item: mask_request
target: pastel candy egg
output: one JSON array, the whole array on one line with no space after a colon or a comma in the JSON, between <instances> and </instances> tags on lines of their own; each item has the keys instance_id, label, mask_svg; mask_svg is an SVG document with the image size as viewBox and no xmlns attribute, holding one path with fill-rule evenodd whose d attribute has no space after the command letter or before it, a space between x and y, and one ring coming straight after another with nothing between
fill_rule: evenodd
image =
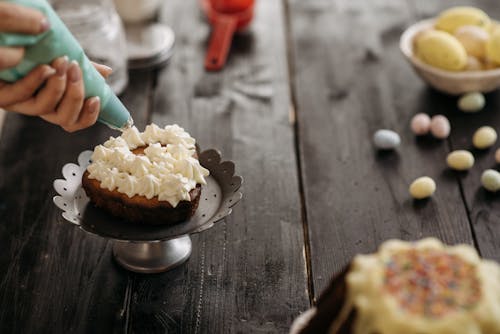
<instances>
[{"instance_id":1,"label":"pastel candy egg","mask_svg":"<svg viewBox=\"0 0 500 334\"><path fill-rule=\"evenodd\" d=\"M489 39L489 33L484 29L478 26L466 25L460 27L455 31L454 35L458 40L464 47L468 55L470 55L479 58L484 58L486 54L486 46Z\"/></svg>"},{"instance_id":2,"label":"pastel candy egg","mask_svg":"<svg viewBox=\"0 0 500 334\"><path fill-rule=\"evenodd\" d=\"M376 148L385 150L394 149L400 144L400 136L395 132L391 130L383 129L376 131L373 137L373 141Z\"/></svg>"},{"instance_id":3,"label":"pastel candy egg","mask_svg":"<svg viewBox=\"0 0 500 334\"><path fill-rule=\"evenodd\" d=\"M476 112L484 108L485 104L485 99L484 95L478 92L473 92L465 94L463 96L459 98L458 103L458 108L463 111L466 112Z\"/></svg>"},{"instance_id":4,"label":"pastel candy egg","mask_svg":"<svg viewBox=\"0 0 500 334\"><path fill-rule=\"evenodd\" d=\"M483 64L483 68L486 70L496 69L500 67L500 64L498 63L493 62L492 60L486 59Z\"/></svg>"},{"instance_id":5,"label":"pastel candy egg","mask_svg":"<svg viewBox=\"0 0 500 334\"><path fill-rule=\"evenodd\" d=\"M427 176L423 176L418 178L412 182L409 188L409 192L412 197L416 199L423 199L429 197L433 195L436 189L436 185L433 179Z\"/></svg>"},{"instance_id":6,"label":"pastel candy egg","mask_svg":"<svg viewBox=\"0 0 500 334\"><path fill-rule=\"evenodd\" d=\"M427 134L430 130L431 119L428 115L423 113L419 113L414 116L411 121L410 126L414 134L418 136Z\"/></svg>"},{"instance_id":7,"label":"pastel candy egg","mask_svg":"<svg viewBox=\"0 0 500 334\"><path fill-rule=\"evenodd\" d=\"M441 115L436 115L432 117L430 126L430 130L433 136L439 139L444 139L448 137L450 133L451 129L450 124L448 120L445 116Z\"/></svg>"},{"instance_id":8,"label":"pastel candy egg","mask_svg":"<svg viewBox=\"0 0 500 334\"><path fill-rule=\"evenodd\" d=\"M486 190L493 192L500 190L500 174L497 170L489 169L484 171L481 177L481 183Z\"/></svg>"},{"instance_id":9,"label":"pastel candy egg","mask_svg":"<svg viewBox=\"0 0 500 334\"><path fill-rule=\"evenodd\" d=\"M491 35L489 40L486 46L486 52L487 58L491 61L495 63L500 63L500 29L496 29Z\"/></svg>"},{"instance_id":10,"label":"pastel candy egg","mask_svg":"<svg viewBox=\"0 0 500 334\"><path fill-rule=\"evenodd\" d=\"M453 35L443 31L432 30L421 35L415 42L416 54L419 59L432 66L446 70L453 71L459 71L464 69L467 63L467 54L464 47L462 45Z\"/></svg>"},{"instance_id":11,"label":"pastel candy egg","mask_svg":"<svg viewBox=\"0 0 500 334\"><path fill-rule=\"evenodd\" d=\"M495 130L491 127L489 126L483 126L476 130L476 131L473 136L472 140L474 147L475 147L479 149L485 149L491 147L496 142L497 138L497 134Z\"/></svg>"},{"instance_id":12,"label":"pastel candy egg","mask_svg":"<svg viewBox=\"0 0 500 334\"><path fill-rule=\"evenodd\" d=\"M439 15L434 28L445 31L449 33L454 33L459 27L467 25L472 25L480 27L485 29L489 29L491 22L490 18L485 12L480 9L474 7L466 6L457 6L444 11Z\"/></svg>"},{"instance_id":13,"label":"pastel candy egg","mask_svg":"<svg viewBox=\"0 0 500 334\"><path fill-rule=\"evenodd\" d=\"M495 153L495 161L500 164L500 149L497 149Z\"/></svg>"},{"instance_id":14,"label":"pastel candy egg","mask_svg":"<svg viewBox=\"0 0 500 334\"><path fill-rule=\"evenodd\" d=\"M477 58L473 56L468 56L467 59L467 63L465 69L467 71L479 71L484 69L485 65Z\"/></svg>"},{"instance_id":15,"label":"pastel candy egg","mask_svg":"<svg viewBox=\"0 0 500 334\"><path fill-rule=\"evenodd\" d=\"M474 164L474 157L469 151L463 150L457 150L448 154L446 161L447 161L447 165L451 168L455 170L462 171L470 169Z\"/></svg>"},{"instance_id":16,"label":"pastel candy egg","mask_svg":"<svg viewBox=\"0 0 500 334\"><path fill-rule=\"evenodd\" d=\"M500 26L500 22L492 19L491 20L490 24L487 30L490 34L494 33Z\"/></svg>"}]
</instances>

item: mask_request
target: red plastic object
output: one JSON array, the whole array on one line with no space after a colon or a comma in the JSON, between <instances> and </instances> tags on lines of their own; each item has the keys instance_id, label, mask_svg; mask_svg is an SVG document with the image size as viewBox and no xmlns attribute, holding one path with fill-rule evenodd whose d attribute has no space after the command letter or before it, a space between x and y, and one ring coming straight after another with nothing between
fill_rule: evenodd
<instances>
[{"instance_id":1,"label":"red plastic object","mask_svg":"<svg viewBox=\"0 0 500 334\"><path fill-rule=\"evenodd\" d=\"M225 64L233 36L236 31L241 30L247 27L253 18L254 0L201 0L202 7L209 21L213 28L205 61L205 68L210 71L216 71L222 69Z\"/></svg>"}]
</instances>

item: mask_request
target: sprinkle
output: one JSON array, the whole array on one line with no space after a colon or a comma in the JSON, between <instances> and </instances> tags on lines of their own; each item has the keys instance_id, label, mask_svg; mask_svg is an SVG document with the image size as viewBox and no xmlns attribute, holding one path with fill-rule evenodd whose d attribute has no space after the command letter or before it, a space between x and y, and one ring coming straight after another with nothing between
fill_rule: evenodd
<instances>
[{"instance_id":1,"label":"sprinkle","mask_svg":"<svg viewBox=\"0 0 500 334\"><path fill-rule=\"evenodd\" d=\"M470 309L476 306L481 296L481 288L475 271L476 267L453 254L449 254L443 251L433 250L418 250L413 249L393 254L390 260L386 262L386 268L384 280L385 284L385 290L397 300L402 309L410 313L417 314L432 318L438 318L462 309Z\"/></svg>"}]
</instances>

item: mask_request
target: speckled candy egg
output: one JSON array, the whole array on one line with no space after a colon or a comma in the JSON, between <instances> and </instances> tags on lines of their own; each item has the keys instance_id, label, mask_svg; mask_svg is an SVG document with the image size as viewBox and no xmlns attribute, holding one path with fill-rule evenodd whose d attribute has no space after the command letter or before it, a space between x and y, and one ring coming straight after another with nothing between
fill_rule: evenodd
<instances>
[{"instance_id":1,"label":"speckled candy egg","mask_svg":"<svg viewBox=\"0 0 500 334\"><path fill-rule=\"evenodd\" d=\"M427 114L423 113L419 113L414 116L411 120L410 127L414 134L418 136L425 135L430 132L430 128L431 120L429 116Z\"/></svg>"},{"instance_id":2,"label":"speckled candy egg","mask_svg":"<svg viewBox=\"0 0 500 334\"><path fill-rule=\"evenodd\" d=\"M444 139L448 137L450 133L451 129L450 124L448 120L445 116L441 115L436 115L432 117L430 126L430 130L433 136L439 139Z\"/></svg>"},{"instance_id":3,"label":"speckled candy egg","mask_svg":"<svg viewBox=\"0 0 500 334\"><path fill-rule=\"evenodd\" d=\"M461 43L452 35L443 31L431 30L421 35L416 41L415 45L417 57L424 62L432 66L446 70L453 71L459 71L464 69L467 63L467 54L465 49Z\"/></svg>"},{"instance_id":4,"label":"speckled candy egg","mask_svg":"<svg viewBox=\"0 0 500 334\"><path fill-rule=\"evenodd\" d=\"M412 197L416 199L422 199L427 198L433 195L436 189L436 185L433 179L427 176L423 176L418 178L412 182L409 188L409 192Z\"/></svg>"},{"instance_id":5,"label":"speckled candy egg","mask_svg":"<svg viewBox=\"0 0 500 334\"><path fill-rule=\"evenodd\" d=\"M489 29L491 22L490 18L485 12L478 8L467 6L459 6L457 7L453 7L442 12L438 17L436 21L435 28L441 30L445 31L449 33L454 33L459 27L468 25L472 25L480 27L484 29Z\"/></svg>"},{"instance_id":6,"label":"speckled candy egg","mask_svg":"<svg viewBox=\"0 0 500 334\"><path fill-rule=\"evenodd\" d=\"M485 69L486 64L484 64L477 58L473 56L468 56L467 58L467 62L466 66L464 70L467 71L480 71L484 69Z\"/></svg>"},{"instance_id":7,"label":"speckled candy egg","mask_svg":"<svg viewBox=\"0 0 500 334\"><path fill-rule=\"evenodd\" d=\"M481 183L486 190L493 192L497 192L500 188L500 173L497 171L492 169L488 169L483 172L481 178Z\"/></svg>"},{"instance_id":8,"label":"speckled candy egg","mask_svg":"<svg viewBox=\"0 0 500 334\"><path fill-rule=\"evenodd\" d=\"M460 171L464 171L470 169L474 164L474 156L469 151L465 150L457 150L448 154L446 161L447 161L447 165L452 169Z\"/></svg>"},{"instance_id":9,"label":"speckled candy egg","mask_svg":"<svg viewBox=\"0 0 500 334\"><path fill-rule=\"evenodd\" d=\"M464 47L468 55L470 55L479 58L484 58L486 54L486 46L489 39L489 33L484 29L478 26L468 25L459 27L455 32L454 35L458 40Z\"/></svg>"},{"instance_id":10,"label":"speckled candy egg","mask_svg":"<svg viewBox=\"0 0 500 334\"><path fill-rule=\"evenodd\" d=\"M401 139L400 141L400 136L395 132L391 130L383 129L376 131L373 137L373 141L375 146L377 149L386 150L394 149L399 146Z\"/></svg>"},{"instance_id":11,"label":"speckled candy egg","mask_svg":"<svg viewBox=\"0 0 500 334\"><path fill-rule=\"evenodd\" d=\"M476 130L476 131L473 136L472 140L474 147L478 148L479 149L485 149L490 147L495 144L495 143L497 139L497 134L495 130L491 127L489 126L483 126Z\"/></svg>"},{"instance_id":12,"label":"speckled candy egg","mask_svg":"<svg viewBox=\"0 0 500 334\"><path fill-rule=\"evenodd\" d=\"M483 109L485 105L485 98L483 94L479 92L473 92L465 94L459 98L458 103L458 108L463 111L466 112L475 112L479 111Z\"/></svg>"}]
</instances>

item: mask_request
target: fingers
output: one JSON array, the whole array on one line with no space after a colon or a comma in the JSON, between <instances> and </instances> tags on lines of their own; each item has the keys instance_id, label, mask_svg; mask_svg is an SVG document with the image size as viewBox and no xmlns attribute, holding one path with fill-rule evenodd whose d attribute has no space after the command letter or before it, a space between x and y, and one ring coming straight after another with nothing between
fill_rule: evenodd
<instances>
[{"instance_id":1,"label":"fingers","mask_svg":"<svg viewBox=\"0 0 500 334\"><path fill-rule=\"evenodd\" d=\"M70 131L70 127L77 122L80 110L82 109L84 97L84 88L82 78L82 73L77 62L72 61L68 69L67 76L67 84L66 91L57 109L57 113L59 117L59 123L65 130Z\"/></svg>"},{"instance_id":2,"label":"fingers","mask_svg":"<svg viewBox=\"0 0 500 334\"><path fill-rule=\"evenodd\" d=\"M52 123L60 125L65 131L72 132L88 127L96 122L100 105L100 101L98 97L91 98L84 102L84 88L81 69L76 61L72 61L69 66L67 73L67 79L66 90L63 97L54 113L47 114L40 116L44 119Z\"/></svg>"},{"instance_id":3,"label":"fingers","mask_svg":"<svg viewBox=\"0 0 500 334\"><path fill-rule=\"evenodd\" d=\"M20 47L0 47L0 70L13 67L20 63L24 56L24 48Z\"/></svg>"},{"instance_id":4,"label":"fingers","mask_svg":"<svg viewBox=\"0 0 500 334\"><path fill-rule=\"evenodd\" d=\"M56 73L56 70L50 66L46 65L40 65L23 78L12 84L8 84L0 86L0 107L8 106L20 102L25 101L32 97L37 90L49 77Z\"/></svg>"},{"instance_id":5,"label":"fingers","mask_svg":"<svg viewBox=\"0 0 500 334\"><path fill-rule=\"evenodd\" d=\"M86 100L80 113L77 121L71 125L67 126L63 126L63 130L64 129L69 132L73 132L79 130L92 126L97 120L99 114L100 106L100 98L96 96ZM51 114L43 115L40 117L49 122L60 125L58 122L57 113L53 113Z\"/></svg>"},{"instance_id":6,"label":"fingers","mask_svg":"<svg viewBox=\"0 0 500 334\"><path fill-rule=\"evenodd\" d=\"M112 68L108 66L102 64L94 63L96 62L91 62L93 65L97 70L104 78L108 78L109 76L112 72Z\"/></svg>"},{"instance_id":7,"label":"fingers","mask_svg":"<svg viewBox=\"0 0 500 334\"><path fill-rule=\"evenodd\" d=\"M69 64L68 57L61 57L53 61L51 65L56 71L56 74L50 77L46 82L45 86L39 90L35 96L26 101L5 107L9 110L32 116L37 116L47 114L53 112L56 108L64 94L66 87L66 74Z\"/></svg>"},{"instance_id":8,"label":"fingers","mask_svg":"<svg viewBox=\"0 0 500 334\"><path fill-rule=\"evenodd\" d=\"M50 26L48 21L42 13L36 10L23 6L10 3L0 2L0 32L11 32L27 34L38 34L48 30Z\"/></svg>"},{"instance_id":9,"label":"fingers","mask_svg":"<svg viewBox=\"0 0 500 334\"><path fill-rule=\"evenodd\" d=\"M39 66L24 78L13 84L4 83L0 81L0 106L6 106L9 110L33 116L37 115L49 122L59 125L68 132L73 132L93 125L97 120L100 108L100 97L94 97L84 100L84 85L82 72L77 61L68 62L67 56L59 58L52 62L51 66L45 65ZM105 73L110 73L110 69L106 66L101 66Z\"/></svg>"},{"instance_id":10,"label":"fingers","mask_svg":"<svg viewBox=\"0 0 500 334\"><path fill-rule=\"evenodd\" d=\"M88 99L85 101L84 106L77 123L74 128L75 131L91 126L96 123L99 114L100 106L100 98L96 96Z\"/></svg>"}]
</instances>

